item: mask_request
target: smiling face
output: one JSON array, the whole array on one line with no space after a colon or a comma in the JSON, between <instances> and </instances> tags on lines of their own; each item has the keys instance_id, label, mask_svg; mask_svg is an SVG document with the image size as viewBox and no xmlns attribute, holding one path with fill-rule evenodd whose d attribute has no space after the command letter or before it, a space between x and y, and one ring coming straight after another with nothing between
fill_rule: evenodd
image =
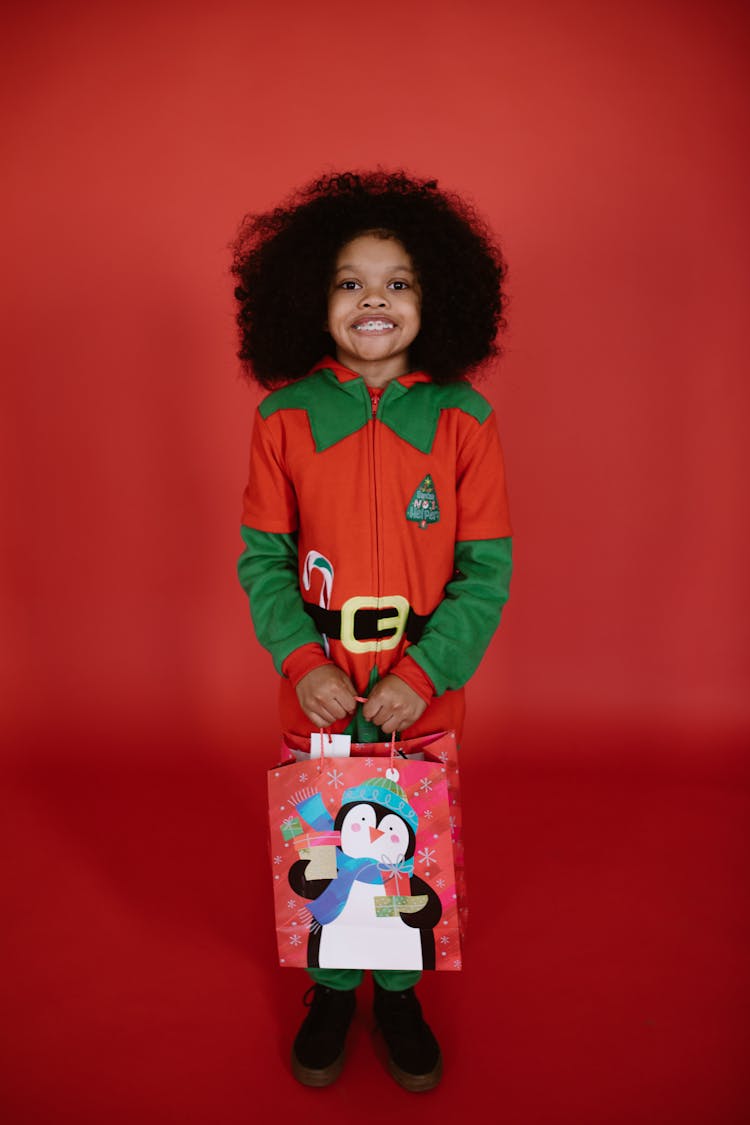
<instances>
[{"instance_id":1,"label":"smiling face","mask_svg":"<svg viewBox=\"0 0 750 1125\"><path fill-rule=\"evenodd\" d=\"M420 328L421 295L417 276L410 256L398 239L370 233L359 236L343 246L338 255L328 297L327 329L336 344L336 356L339 362L361 375L369 386L381 387L409 370L408 351Z\"/></svg>"}]
</instances>

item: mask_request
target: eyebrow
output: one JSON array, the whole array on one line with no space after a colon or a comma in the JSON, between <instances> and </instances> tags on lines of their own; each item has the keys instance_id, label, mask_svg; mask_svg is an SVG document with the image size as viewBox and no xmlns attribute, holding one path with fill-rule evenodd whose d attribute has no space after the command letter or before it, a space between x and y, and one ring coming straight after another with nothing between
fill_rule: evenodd
<instances>
[{"instance_id":1,"label":"eyebrow","mask_svg":"<svg viewBox=\"0 0 750 1125\"><path fill-rule=\"evenodd\" d=\"M400 264L389 267L383 272L389 273L398 272L407 272L413 274L417 271L404 264ZM337 273L347 270L349 271L358 272L358 267L352 263L345 263L338 267L335 271Z\"/></svg>"}]
</instances>

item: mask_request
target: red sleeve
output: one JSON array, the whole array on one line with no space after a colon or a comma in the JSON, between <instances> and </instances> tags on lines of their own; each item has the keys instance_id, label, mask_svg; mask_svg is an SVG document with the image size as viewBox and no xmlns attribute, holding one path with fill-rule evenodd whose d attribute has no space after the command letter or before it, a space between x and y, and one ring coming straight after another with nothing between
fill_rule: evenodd
<instances>
[{"instance_id":1,"label":"red sleeve","mask_svg":"<svg viewBox=\"0 0 750 1125\"><path fill-rule=\"evenodd\" d=\"M511 537L512 532L509 515L503 455L494 412L479 426L473 419L467 420L467 434L458 452L457 467L457 522L456 541L463 541Z\"/></svg>"},{"instance_id":2,"label":"red sleeve","mask_svg":"<svg viewBox=\"0 0 750 1125\"><path fill-rule=\"evenodd\" d=\"M308 643L296 649L287 656L282 664L282 674L289 679L294 688L303 677L316 668L333 662L327 658L321 645L313 643Z\"/></svg>"},{"instance_id":3,"label":"red sleeve","mask_svg":"<svg viewBox=\"0 0 750 1125\"><path fill-rule=\"evenodd\" d=\"M427 674L407 653L389 672L398 677L416 692L423 701L429 705L435 693L434 685Z\"/></svg>"},{"instance_id":4,"label":"red sleeve","mask_svg":"<svg viewBox=\"0 0 750 1125\"><path fill-rule=\"evenodd\" d=\"M279 411L265 421L258 410L255 419L251 445L249 474L243 500L243 524L256 530L275 533L290 533L298 529L298 518L296 494L286 471L283 458L280 452L281 420Z\"/></svg>"}]
</instances>

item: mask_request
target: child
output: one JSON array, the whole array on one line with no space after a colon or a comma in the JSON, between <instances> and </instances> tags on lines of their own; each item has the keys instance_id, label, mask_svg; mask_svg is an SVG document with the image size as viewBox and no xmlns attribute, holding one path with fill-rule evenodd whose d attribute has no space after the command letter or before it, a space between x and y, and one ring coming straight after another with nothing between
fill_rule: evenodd
<instances>
[{"instance_id":1,"label":"child","mask_svg":"<svg viewBox=\"0 0 750 1125\"><path fill-rule=\"evenodd\" d=\"M275 211L245 218L234 248L242 358L249 376L273 392L261 402L255 421L242 531L246 548L238 564L257 635L280 671L280 720L287 743L301 749L319 727L352 734L356 742L380 741L397 731L404 738L451 729L460 737L464 713L463 686L479 664L507 598L511 567L511 544L501 450L491 406L467 383L467 374L498 350L494 340L502 321L504 262L481 221L467 204L431 182L379 172L328 176L305 187ZM375 1019L388 1047L390 1072L404 1088L428 1090L439 1082L442 1056L413 990L419 971L374 971ZM329 1085L340 1073L360 970L313 968L310 1010L293 1044L294 1076L307 1085Z\"/></svg>"}]
</instances>

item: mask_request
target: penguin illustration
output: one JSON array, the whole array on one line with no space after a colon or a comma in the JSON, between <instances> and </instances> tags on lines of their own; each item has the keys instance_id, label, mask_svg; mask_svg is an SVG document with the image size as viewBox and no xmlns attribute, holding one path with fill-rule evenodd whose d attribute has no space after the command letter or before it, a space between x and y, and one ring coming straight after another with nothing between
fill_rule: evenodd
<instances>
[{"instance_id":1,"label":"penguin illustration","mask_svg":"<svg viewBox=\"0 0 750 1125\"><path fill-rule=\"evenodd\" d=\"M291 888L301 897L310 900L309 911L312 917L308 945L308 967L353 968L435 969L435 944L433 931L443 911L438 895L414 871L418 816L397 780L398 771L387 771L391 776L372 778L344 791L339 811L332 825L319 794L304 795L296 806L300 815L318 828L331 827L342 836L336 851L337 873L335 879L307 879L308 860L301 859L292 865L288 877Z\"/></svg>"}]
</instances>

